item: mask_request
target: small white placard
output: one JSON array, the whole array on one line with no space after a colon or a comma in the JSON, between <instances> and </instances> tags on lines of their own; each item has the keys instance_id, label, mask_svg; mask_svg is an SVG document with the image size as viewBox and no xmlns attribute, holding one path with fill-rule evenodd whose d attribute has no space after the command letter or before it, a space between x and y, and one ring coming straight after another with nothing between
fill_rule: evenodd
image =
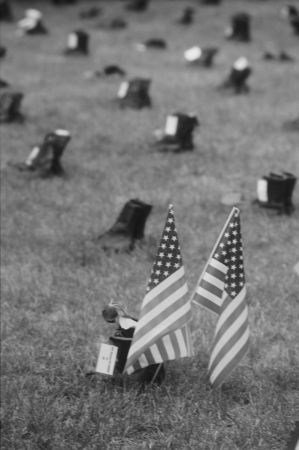
<instances>
[{"instance_id":1,"label":"small white placard","mask_svg":"<svg viewBox=\"0 0 299 450\"><path fill-rule=\"evenodd\" d=\"M55 134L59 136L63 136L66 137L70 135L70 132L68 130L62 129L56 129L55 132Z\"/></svg>"},{"instance_id":2,"label":"small white placard","mask_svg":"<svg viewBox=\"0 0 299 450\"><path fill-rule=\"evenodd\" d=\"M267 192L268 184L267 180L263 179L259 179L257 183L257 197L259 201L263 202L267 202L268 200L268 194Z\"/></svg>"},{"instance_id":3,"label":"small white placard","mask_svg":"<svg viewBox=\"0 0 299 450\"><path fill-rule=\"evenodd\" d=\"M245 69L249 67L249 63L247 59L244 57L239 57L235 62L233 66L235 70L242 71Z\"/></svg>"},{"instance_id":4,"label":"small white placard","mask_svg":"<svg viewBox=\"0 0 299 450\"><path fill-rule=\"evenodd\" d=\"M186 60L191 62L196 60L200 58L202 54L202 50L198 47L192 47L184 52L184 55Z\"/></svg>"},{"instance_id":5,"label":"small white placard","mask_svg":"<svg viewBox=\"0 0 299 450\"><path fill-rule=\"evenodd\" d=\"M124 98L126 96L129 86L129 82L127 81L125 81L121 83L118 93L118 98Z\"/></svg>"},{"instance_id":6,"label":"small white placard","mask_svg":"<svg viewBox=\"0 0 299 450\"><path fill-rule=\"evenodd\" d=\"M40 151L40 147L37 146L33 148L26 160L26 165L31 166L33 161L38 155Z\"/></svg>"},{"instance_id":7,"label":"small white placard","mask_svg":"<svg viewBox=\"0 0 299 450\"><path fill-rule=\"evenodd\" d=\"M171 115L167 117L165 128L165 135L169 136L173 136L175 135L177 131L178 121L178 117L176 116L171 116Z\"/></svg>"},{"instance_id":8,"label":"small white placard","mask_svg":"<svg viewBox=\"0 0 299 450\"><path fill-rule=\"evenodd\" d=\"M294 266L294 270L299 277L299 262Z\"/></svg>"},{"instance_id":9,"label":"small white placard","mask_svg":"<svg viewBox=\"0 0 299 450\"><path fill-rule=\"evenodd\" d=\"M113 375L116 359L118 348L115 346L101 343L96 369L96 372L102 373L108 375Z\"/></svg>"},{"instance_id":10,"label":"small white placard","mask_svg":"<svg viewBox=\"0 0 299 450\"><path fill-rule=\"evenodd\" d=\"M76 49L78 44L78 38L77 34L73 33L70 33L68 37L68 41L67 45L69 49Z\"/></svg>"},{"instance_id":11,"label":"small white placard","mask_svg":"<svg viewBox=\"0 0 299 450\"><path fill-rule=\"evenodd\" d=\"M25 12L25 16L29 18L33 19L37 21L42 19L42 14L39 10L33 9L27 9Z\"/></svg>"}]
</instances>

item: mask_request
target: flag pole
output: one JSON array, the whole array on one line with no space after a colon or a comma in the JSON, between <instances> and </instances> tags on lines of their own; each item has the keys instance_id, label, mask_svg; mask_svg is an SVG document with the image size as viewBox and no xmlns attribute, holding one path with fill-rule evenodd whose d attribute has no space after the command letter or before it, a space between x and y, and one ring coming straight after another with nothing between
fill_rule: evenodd
<instances>
[{"instance_id":1,"label":"flag pole","mask_svg":"<svg viewBox=\"0 0 299 450\"><path fill-rule=\"evenodd\" d=\"M198 288L199 284L200 284L208 266L210 262L211 258L215 251L218 246L224 232L232 216L236 210L239 211L239 209L235 207L233 207L231 212L220 234L208 259L203 270L195 288L190 298L190 301L192 304L194 296ZM198 306L196 302L194 302L197 306Z\"/></svg>"},{"instance_id":2,"label":"flag pole","mask_svg":"<svg viewBox=\"0 0 299 450\"><path fill-rule=\"evenodd\" d=\"M152 382L153 384L157 376L159 371L160 371L162 364L163 363L160 363L157 368L155 372L154 376L150 383L151 386Z\"/></svg>"}]
</instances>

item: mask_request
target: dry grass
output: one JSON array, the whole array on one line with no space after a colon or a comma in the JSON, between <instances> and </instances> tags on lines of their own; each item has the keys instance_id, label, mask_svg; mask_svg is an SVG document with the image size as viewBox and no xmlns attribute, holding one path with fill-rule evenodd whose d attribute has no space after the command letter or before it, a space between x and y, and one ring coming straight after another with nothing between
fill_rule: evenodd
<instances>
[{"instance_id":1,"label":"dry grass","mask_svg":"<svg viewBox=\"0 0 299 450\"><path fill-rule=\"evenodd\" d=\"M126 12L129 28L115 33L95 28L96 20L80 22L77 14L84 4L56 9L45 2L15 2L14 9L18 19L27 5L40 7L45 14L45 24L50 30L50 36L17 38L14 25L2 24L2 45L8 46L8 54L2 65L2 76L21 88L25 94L23 109L27 118L24 125L2 125L2 399L1 416L3 449L40 449L133 450L137 449L264 450L282 450L299 412L299 362L298 341L299 279L292 268L298 261L299 235L299 189L293 195L298 210L289 218L252 206L257 178L271 170L284 169L299 175L298 134L282 132L281 123L298 114L299 70L298 40L279 16L280 1L255 2L226 0L220 8L203 7L192 1L197 10L196 22L191 28L181 28L173 21L180 16L183 1L152 1L149 11L141 15ZM92 383L84 377L87 367L95 365L100 342L105 342L112 331L101 319L101 308L111 299L119 301L132 314L138 314L169 202L173 204L190 291L194 286L230 209L220 204L222 194L234 190L242 192L246 200L241 207L246 272L250 304L251 348L249 355L218 392L210 390L206 373L215 319L206 312L194 310L193 332L196 355L193 359L171 362L168 366L166 383L156 390L149 389L137 396L137 388L128 383L123 390L108 383ZM129 255L105 255L93 238L111 226L125 201L133 196L155 205L147 224L145 242ZM71 131L72 139L63 158L67 179L41 180L20 177L7 168L8 160L24 160L33 144L40 141L46 131L65 126ZM153 109L139 111L120 111L114 101L120 79L85 80L82 72L118 62L131 75L152 76ZM155 153L152 130L163 126L166 114L175 110L196 111L201 123L194 152L176 155ZM226 96L216 90L235 58L242 54L249 58L254 68L249 96ZM223 30L236 9L252 13L253 40L252 44L237 44L223 40ZM221 50L211 71L185 67L181 53L194 44L220 46ZM91 55L86 58L67 58L62 55L67 33L81 25L91 33ZM265 46L288 51L298 59L294 64L266 63L261 58ZM137 53L132 45L153 36L167 39L168 51ZM102 2L105 16L124 15L123 2Z\"/></svg>"}]
</instances>

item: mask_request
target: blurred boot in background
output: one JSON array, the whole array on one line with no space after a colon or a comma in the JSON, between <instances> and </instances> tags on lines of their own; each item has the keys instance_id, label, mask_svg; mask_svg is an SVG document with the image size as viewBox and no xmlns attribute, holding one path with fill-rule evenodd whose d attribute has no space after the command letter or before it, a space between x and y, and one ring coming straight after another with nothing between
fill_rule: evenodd
<instances>
[{"instance_id":1,"label":"blurred boot in background","mask_svg":"<svg viewBox=\"0 0 299 450\"><path fill-rule=\"evenodd\" d=\"M24 94L18 91L13 91L15 90L9 88L5 88L0 90L0 122L23 122L24 118L23 114L20 111L21 105L24 95Z\"/></svg>"},{"instance_id":2,"label":"blurred boot in background","mask_svg":"<svg viewBox=\"0 0 299 450\"><path fill-rule=\"evenodd\" d=\"M153 207L137 199L130 199L124 206L115 224L105 233L99 236L101 245L104 250L110 250L118 252L130 251L134 249L135 240L141 240L144 236L145 223Z\"/></svg>"},{"instance_id":3,"label":"blurred boot in background","mask_svg":"<svg viewBox=\"0 0 299 450\"><path fill-rule=\"evenodd\" d=\"M247 59L241 56L234 64L229 75L220 86L219 89L230 90L236 94L247 93L249 92L249 87L246 82L248 78L252 72L252 70Z\"/></svg>"},{"instance_id":4,"label":"blurred boot in background","mask_svg":"<svg viewBox=\"0 0 299 450\"><path fill-rule=\"evenodd\" d=\"M70 133L66 130L58 129L54 132L48 133L45 137L44 142L39 146L34 147L26 160L26 162L12 165L20 171L33 172L39 176L43 177L54 176L61 176L65 173L61 163L61 158L66 146L70 139Z\"/></svg>"},{"instance_id":5,"label":"blurred boot in background","mask_svg":"<svg viewBox=\"0 0 299 450\"><path fill-rule=\"evenodd\" d=\"M199 126L199 122L197 118L194 113L185 114L181 113L175 113L167 117L164 131L163 136L159 141L158 139L157 146L159 151L168 151L179 152L188 150L192 150L194 147L193 138L193 134L195 127Z\"/></svg>"},{"instance_id":6,"label":"blurred boot in background","mask_svg":"<svg viewBox=\"0 0 299 450\"><path fill-rule=\"evenodd\" d=\"M82 30L76 30L69 34L67 43L67 47L64 53L67 55L87 55L89 52L89 34Z\"/></svg>"},{"instance_id":7,"label":"blurred boot in background","mask_svg":"<svg viewBox=\"0 0 299 450\"><path fill-rule=\"evenodd\" d=\"M135 109L140 109L144 107L150 107L152 103L149 94L149 88L151 83L150 79L135 78L129 81L124 81L120 86L118 93L118 100L121 107L127 107Z\"/></svg>"},{"instance_id":8,"label":"blurred boot in background","mask_svg":"<svg viewBox=\"0 0 299 450\"><path fill-rule=\"evenodd\" d=\"M11 4L8 0L0 0L0 21L6 21L10 22L13 21L13 15L12 11Z\"/></svg>"},{"instance_id":9,"label":"blurred boot in background","mask_svg":"<svg viewBox=\"0 0 299 450\"><path fill-rule=\"evenodd\" d=\"M226 29L225 34L228 39L235 40L241 42L248 42L251 40L250 23L250 14L241 12L234 15L231 19L231 25L230 27Z\"/></svg>"}]
</instances>

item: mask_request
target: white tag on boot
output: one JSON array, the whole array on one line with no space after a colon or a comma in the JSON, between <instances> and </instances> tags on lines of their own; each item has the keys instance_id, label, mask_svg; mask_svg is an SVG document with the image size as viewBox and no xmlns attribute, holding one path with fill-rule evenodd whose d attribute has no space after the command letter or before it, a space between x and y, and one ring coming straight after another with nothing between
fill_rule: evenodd
<instances>
[{"instance_id":1,"label":"white tag on boot","mask_svg":"<svg viewBox=\"0 0 299 450\"><path fill-rule=\"evenodd\" d=\"M126 96L129 86L129 82L127 81L125 81L121 83L118 93L118 98L124 98Z\"/></svg>"},{"instance_id":2,"label":"white tag on boot","mask_svg":"<svg viewBox=\"0 0 299 450\"><path fill-rule=\"evenodd\" d=\"M259 201L264 202L268 202L268 181L264 179L259 179L257 183L257 197Z\"/></svg>"},{"instance_id":3,"label":"white tag on boot","mask_svg":"<svg viewBox=\"0 0 299 450\"><path fill-rule=\"evenodd\" d=\"M200 58L202 54L202 50L198 47L192 47L184 52L184 56L186 60L191 62L196 60Z\"/></svg>"},{"instance_id":4,"label":"white tag on boot","mask_svg":"<svg viewBox=\"0 0 299 450\"><path fill-rule=\"evenodd\" d=\"M77 34L73 33L71 33L70 35L69 33L67 47L72 50L77 48L78 44L78 38Z\"/></svg>"},{"instance_id":5,"label":"white tag on boot","mask_svg":"<svg viewBox=\"0 0 299 450\"><path fill-rule=\"evenodd\" d=\"M95 371L101 373L108 375L113 375L116 359L118 348L118 347L111 345L102 343L100 347L100 349L97 364Z\"/></svg>"},{"instance_id":6,"label":"white tag on boot","mask_svg":"<svg viewBox=\"0 0 299 450\"><path fill-rule=\"evenodd\" d=\"M62 129L57 129L56 128L55 133L57 136L61 136L65 137L70 136L70 132L68 130Z\"/></svg>"},{"instance_id":7,"label":"white tag on boot","mask_svg":"<svg viewBox=\"0 0 299 450\"><path fill-rule=\"evenodd\" d=\"M178 117L176 116L171 116L171 115L167 117L165 128L165 135L170 136L175 136L177 131L178 121Z\"/></svg>"},{"instance_id":8,"label":"white tag on boot","mask_svg":"<svg viewBox=\"0 0 299 450\"><path fill-rule=\"evenodd\" d=\"M249 67L249 63L247 59L245 57L241 57L237 59L233 65L233 67L235 70L242 71L247 68Z\"/></svg>"},{"instance_id":9,"label":"white tag on boot","mask_svg":"<svg viewBox=\"0 0 299 450\"><path fill-rule=\"evenodd\" d=\"M26 160L26 165L31 167L34 160L39 155L40 151L40 147L37 146L33 148Z\"/></svg>"}]
</instances>

